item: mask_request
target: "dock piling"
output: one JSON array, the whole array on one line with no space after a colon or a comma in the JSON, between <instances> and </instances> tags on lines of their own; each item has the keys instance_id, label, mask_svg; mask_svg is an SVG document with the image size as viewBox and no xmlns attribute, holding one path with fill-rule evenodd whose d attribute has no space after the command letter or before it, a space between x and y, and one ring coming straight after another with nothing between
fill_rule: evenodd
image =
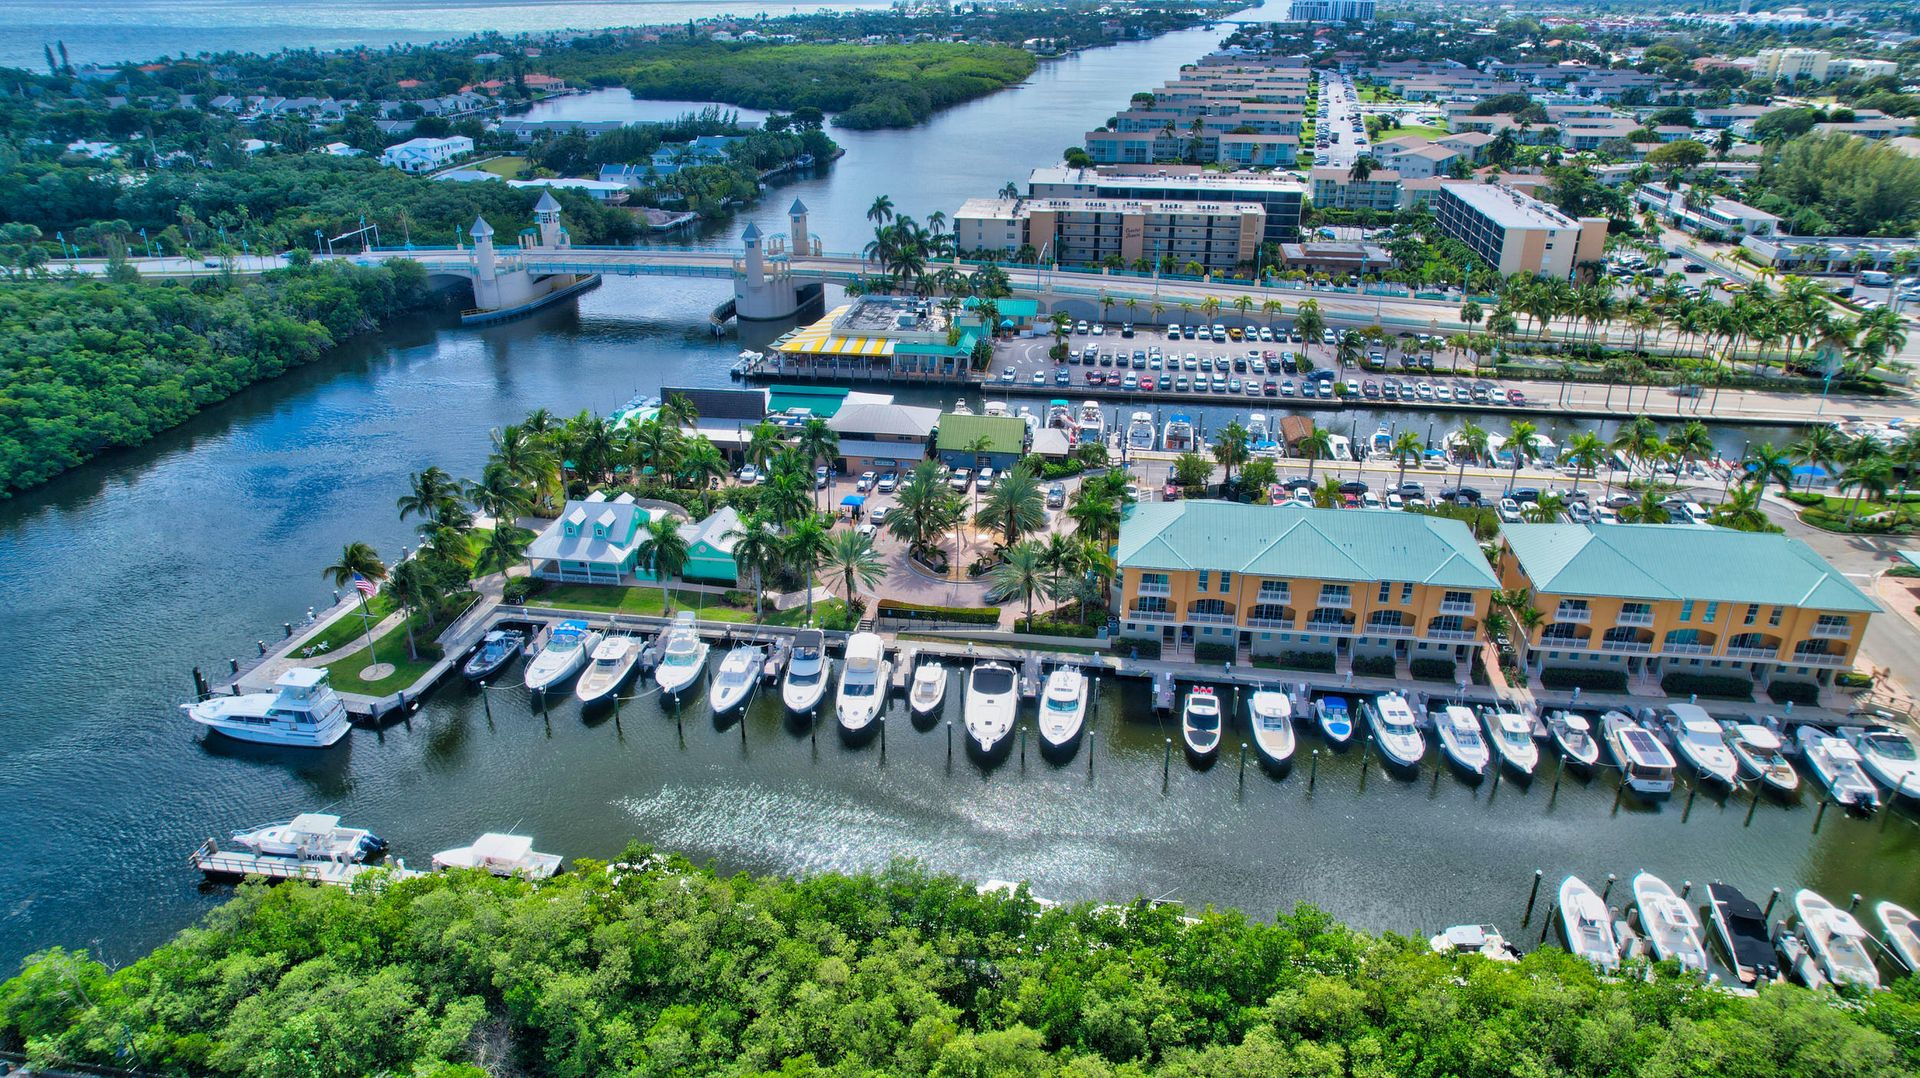
<instances>
[{"instance_id":1,"label":"dock piling","mask_svg":"<svg viewBox=\"0 0 1920 1078\"><path fill-rule=\"evenodd\" d=\"M479 683L479 687L483 703L483 710L490 727L493 721L490 705L489 691L486 683L483 681Z\"/></svg>"},{"instance_id":2,"label":"dock piling","mask_svg":"<svg viewBox=\"0 0 1920 1078\"><path fill-rule=\"evenodd\" d=\"M229 658L230 671L236 678L240 673L239 662L237 658Z\"/></svg>"},{"instance_id":3,"label":"dock piling","mask_svg":"<svg viewBox=\"0 0 1920 1078\"><path fill-rule=\"evenodd\" d=\"M264 657L267 653L267 648L263 640L256 641L260 656Z\"/></svg>"},{"instance_id":4,"label":"dock piling","mask_svg":"<svg viewBox=\"0 0 1920 1078\"><path fill-rule=\"evenodd\" d=\"M1828 798L1822 796L1816 815L1812 829L1812 833L1817 834L1820 828L1826 810L1830 802Z\"/></svg>"},{"instance_id":5,"label":"dock piling","mask_svg":"<svg viewBox=\"0 0 1920 1078\"><path fill-rule=\"evenodd\" d=\"M1781 888L1773 887L1763 913L1763 919L1769 917L1772 911L1781 895Z\"/></svg>"},{"instance_id":6,"label":"dock piling","mask_svg":"<svg viewBox=\"0 0 1920 1078\"><path fill-rule=\"evenodd\" d=\"M1320 756L1320 751L1316 746L1312 751L1310 765L1309 784L1308 789L1311 793L1317 781L1317 769Z\"/></svg>"},{"instance_id":7,"label":"dock piling","mask_svg":"<svg viewBox=\"0 0 1920 1078\"><path fill-rule=\"evenodd\" d=\"M1550 930L1555 915L1558 911L1556 903L1550 903L1549 911L1544 919L1542 928L1538 943L1544 945Z\"/></svg>"},{"instance_id":8,"label":"dock piling","mask_svg":"<svg viewBox=\"0 0 1920 1078\"><path fill-rule=\"evenodd\" d=\"M1857 909L1862 900L1862 895L1857 892L1851 893L1848 909L1850 913Z\"/></svg>"},{"instance_id":9,"label":"dock piling","mask_svg":"<svg viewBox=\"0 0 1920 1078\"><path fill-rule=\"evenodd\" d=\"M1617 874L1609 872L1607 876L1606 883L1603 889L1602 896L1603 902L1609 898L1612 886L1617 882Z\"/></svg>"},{"instance_id":10,"label":"dock piling","mask_svg":"<svg viewBox=\"0 0 1920 1078\"><path fill-rule=\"evenodd\" d=\"M1691 880L1683 880L1683 886L1681 890L1681 896L1683 900L1689 896L1692 885Z\"/></svg>"},{"instance_id":11,"label":"dock piling","mask_svg":"<svg viewBox=\"0 0 1920 1078\"><path fill-rule=\"evenodd\" d=\"M1743 823L1743 827L1750 827L1761 798L1761 791L1757 784L1755 785L1747 814Z\"/></svg>"},{"instance_id":12,"label":"dock piling","mask_svg":"<svg viewBox=\"0 0 1920 1078\"><path fill-rule=\"evenodd\" d=\"M1084 738L1084 746L1087 754L1088 772L1089 781L1091 782L1094 770L1094 732L1088 728Z\"/></svg>"},{"instance_id":13,"label":"dock piling","mask_svg":"<svg viewBox=\"0 0 1920 1078\"><path fill-rule=\"evenodd\" d=\"M1247 752L1247 744L1244 740L1239 743L1239 758L1238 763L1239 767L1238 782L1239 789L1243 792L1245 785L1246 762Z\"/></svg>"},{"instance_id":14,"label":"dock piling","mask_svg":"<svg viewBox=\"0 0 1920 1078\"><path fill-rule=\"evenodd\" d=\"M284 638L290 639L292 635L292 629L293 627L291 622L283 622Z\"/></svg>"},{"instance_id":15,"label":"dock piling","mask_svg":"<svg viewBox=\"0 0 1920 1078\"><path fill-rule=\"evenodd\" d=\"M1027 727L1023 725L1019 727L1019 760L1021 769L1024 773L1026 763L1027 747Z\"/></svg>"},{"instance_id":16,"label":"dock piling","mask_svg":"<svg viewBox=\"0 0 1920 1078\"><path fill-rule=\"evenodd\" d=\"M1690 783L1688 795L1683 810L1682 824L1686 823L1690 816L1691 810L1693 806L1698 787L1697 783Z\"/></svg>"},{"instance_id":17,"label":"dock piling","mask_svg":"<svg viewBox=\"0 0 1920 1078\"><path fill-rule=\"evenodd\" d=\"M1543 870L1537 868L1533 874L1530 890L1522 922L1523 926L1529 924L1543 878Z\"/></svg>"},{"instance_id":18,"label":"dock piling","mask_svg":"<svg viewBox=\"0 0 1920 1078\"><path fill-rule=\"evenodd\" d=\"M1613 802L1611 810L1611 814L1617 814L1624 791L1624 786L1625 778L1623 773L1616 785L1616 795Z\"/></svg>"},{"instance_id":19,"label":"dock piling","mask_svg":"<svg viewBox=\"0 0 1920 1078\"><path fill-rule=\"evenodd\" d=\"M1165 745L1163 760L1163 795L1167 792L1170 780L1170 769L1172 741L1170 737L1164 739Z\"/></svg>"},{"instance_id":20,"label":"dock piling","mask_svg":"<svg viewBox=\"0 0 1920 1078\"><path fill-rule=\"evenodd\" d=\"M953 725L951 717L945 719L946 739L946 759L950 765L953 753Z\"/></svg>"}]
</instances>

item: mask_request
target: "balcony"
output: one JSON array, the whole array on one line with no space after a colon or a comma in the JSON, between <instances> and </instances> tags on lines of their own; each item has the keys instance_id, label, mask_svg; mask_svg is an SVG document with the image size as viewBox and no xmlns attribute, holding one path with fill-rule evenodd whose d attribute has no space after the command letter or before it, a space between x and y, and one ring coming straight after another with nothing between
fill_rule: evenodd
<instances>
[{"instance_id":1,"label":"balcony","mask_svg":"<svg viewBox=\"0 0 1920 1078\"><path fill-rule=\"evenodd\" d=\"M1145 597L1169 597L1173 594L1170 583L1143 582L1138 586L1137 595Z\"/></svg>"},{"instance_id":2,"label":"balcony","mask_svg":"<svg viewBox=\"0 0 1920 1078\"><path fill-rule=\"evenodd\" d=\"M1812 638L1849 640L1852 636L1852 627L1850 623L1833 624L1817 623L1810 628L1808 635Z\"/></svg>"},{"instance_id":3,"label":"balcony","mask_svg":"<svg viewBox=\"0 0 1920 1078\"><path fill-rule=\"evenodd\" d=\"M1186 616L1186 621L1191 624L1207 624L1230 625L1237 624L1234 615L1219 613L1191 613Z\"/></svg>"},{"instance_id":4,"label":"balcony","mask_svg":"<svg viewBox=\"0 0 1920 1078\"><path fill-rule=\"evenodd\" d=\"M1247 628L1262 629L1290 629L1294 626L1292 619L1261 618L1248 618L1245 624Z\"/></svg>"},{"instance_id":5,"label":"balcony","mask_svg":"<svg viewBox=\"0 0 1920 1078\"><path fill-rule=\"evenodd\" d=\"M1354 635L1356 630L1353 622L1337 620L1309 618L1303 625L1304 631L1314 633L1348 635Z\"/></svg>"},{"instance_id":6,"label":"balcony","mask_svg":"<svg viewBox=\"0 0 1920 1078\"><path fill-rule=\"evenodd\" d=\"M1778 648L1728 647L1724 653L1724 657L1732 659L1765 660L1775 660L1778 656Z\"/></svg>"},{"instance_id":7,"label":"balcony","mask_svg":"<svg viewBox=\"0 0 1920 1078\"><path fill-rule=\"evenodd\" d=\"M1287 590L1274 591L1263 589L1257 594L1255 602L1259 604L1287 605L1291 603L1291 595Z\"/></svg>"},{"instance_id":8,"label":"balcony","mask_svg":"<svg viewBox=\"0 0 1920 1078\"><path fill-rule=\"evenodd\" d=\"M1125 614L1126 620L1144 622L1161 622L1170 623L1175 620L1174 613L1167 611L1143 611L1129 611Z\"/></svg>"},{"instance_id":9,"label":"balcony","mask_svg":"<svg viewBox=\"0 0 1920 1078\"><path fill-rule=\"evenodd\" d=\"M1650 612L1622 611L1615 617L1615 624L1622 626L1652 626L1654 622L1654 615Z\"/></svg>"},{"instance_id":10,"label":"balcony","mask_svg":"<svg viewBox=\"0 0 1920 1078\"><path fill-rule=\"evenodd\" d=\"M1363 631L1366 635L1383 636L1402 636L1411 637L1414 633L1413 626L1404 624L1388 624L1368 623Z\"/></svg>"},{"instance_id":11,"label":"balcony","mask_svg":"<svg viewBox=\"0 0 1920 1078\"><path fill-rule=\"evenodd\" d=\"M1479 640L1479 635L1476 631L1462 630L1428 630L1424 635L1425 639L1434 641L1470 643Z\"/></svg>"},{"instance_id":12,"label":"balcony","mask_svg":"<svg viewBox=\"0 0 1920 1078\"><path fill-rule=\"evenodd\" d=\"M1662 655L1709 655L1713 653L1713 649L1711 645L1693 643L1669 643L1662 646L1661 651Z\"/></svg>"},{"instance_id":13,"label":"balcony","mask_svg":"<svg viewBox=\"0 0 1920 1078\"><path fill-rule=\"evenodd\" d=\"M1592 618L1591 608L1562 606L1557 609L1554 616L1555 622L1587 624L1591 622Z\"/></svg>"},{"instance_id":14,"label":"balcony","mask_svg":"<svg viewBox=\"0 0 1920 1078\"><path fill-rule=\"evenodd\" d=\"M1841 655L1821 653L1796 653L1790 659L1785 661L1792 665L1816 666L1836 668L1847 668L1851 666L1851 662Z\"/></svg>"},{"instance_id":15,"label":"balcony","mask_svg":"<svg viewBox=\"0 0 1920 1078\"><path fill-rule=\"evenodd\" d=\"M1600 649L1604 651L1635 654L1651 654L1653 649L1651 643L1619 640L1601 640Z\"/></svg>"},{"instance_id":16,"label":"balcony","mask_svg":"<svg viewBox=\"0 0 1920 1078\"><path fill-rule=\"evenodd\" d=\"M1350 608L1352 604L1350 593L1340 592L1336 593L1322 590L1318 598L1318 605L1322 607L1335 608Z\"/></svg>"},{"instance_id":17,"label":"balcony","mask_svg":"<svg viewBox=\"0 0 1920 1078\"><path fill-rule=\"evenodd\" d=\"M1476 604L1471 601L1442 601L1439 605L1439 613L1444 614L1471 615L1476 613Z\"/></svg>"}]
</instances>

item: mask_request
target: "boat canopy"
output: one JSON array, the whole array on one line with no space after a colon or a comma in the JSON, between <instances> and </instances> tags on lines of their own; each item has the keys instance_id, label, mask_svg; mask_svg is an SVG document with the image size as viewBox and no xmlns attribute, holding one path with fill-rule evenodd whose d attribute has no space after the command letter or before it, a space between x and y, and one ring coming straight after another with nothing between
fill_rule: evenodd
<instances>
[{"instance_id":1,"label":"boat canopy","mask_svg":"<svg viewBox=\"0 0 1920 1078\"><path fill-rule=\"evenodd\" d=\"M1678 928L1697 928L1699 924L1697 917L1685 901L1671 894L1650 896L1641 902L1644 914L1662 923Z\"/></svg>"},{"instance_id":2,"label":"boat canopy","mask_svg":"<svg viewBox=\"0 0 1920 1078\"><path fill-rule=\"evenodd\" d=\"M1858 762L1861 758L1858 752L1850 745L1836 739L1830 739L1824 747L1826 753L1830 758L1841 761Z\"/></svg>"},{"instance_id":3,"label":"boat canopy","mask_svg":"<svg viewBox=\"0 0 1920 1078\"><path fill-rule=\"evenodd\" d=\"M1525 716L1509 712L1497 714L1497 722L1502 731L1508 734L1518 736L1530 736L1532 732L1532 725Z\"/></svg>"},{"instance_id":4,"label":"boat canopy","mask_svg":"<svg viewBox=\"0 0 1920 1078\"><path fill-rule=\"evenodd\" d=\"M1825 927L1831 934L1854 939L1865 939L1868 935L1866 929L1850 914L1845 911L1835 908L1827 911L1824 918Z\"/></svg>"},{"instance_id":5,"label":"boat canopy","mask_svg":"<svg viewBox=\"0 0 1920 1078\"><path fill-rule=\"evenodd\" d=\"M304 813L294 817L287 826L290 831L306 834L324 834L337 829L341 820L341 816L321 813Z\"/></svg>"},{"instance_id":6,"label":"boat canopy","mask_svg":"<svg viewBox=\"0 0 1920 1078\"><path fill-rule=\"evenodd\" d=\"M1447 717L1456 730L1463 732L1470 731L1478 732L1478 724L1472 712L1463 706L1455 705L1450 705L1446 710Z\"/></svg>"},{"instance_id":7,"label":"boat canopy","mask_svg":"<svg viewBox=\"0 0 1920 1078\"><path fill-rule=\"evenodd\" d=\"M1570 730L1586 732L1591 731L1591 724L1585 716L1566 712L1563 719L1565 726Z\"/></svg>"},{"instance_id":8,"label":"boat canopy","mask_svg":"<svg viewBox=\"0 0 1920 1078\"><path fill-rule=\"evenodd\" d=\"M485 833L470 846L471 854L479 861L513 862L521 860L531 852L532 841L529 837L497 833Z\"/></svg>"},{"instance_id":9,"label":"boat canopy","mask_svg":"<svg viewBox=\"0 0 1920 1078\"><path fill-rule=\"evenodd\" d=\"M1737 727L1738 736L1755 749L1763 751L1778 751L1782 746L1780 739L1768 728L1753 724L1743 724Z\"/></svg>"}]
</instances>

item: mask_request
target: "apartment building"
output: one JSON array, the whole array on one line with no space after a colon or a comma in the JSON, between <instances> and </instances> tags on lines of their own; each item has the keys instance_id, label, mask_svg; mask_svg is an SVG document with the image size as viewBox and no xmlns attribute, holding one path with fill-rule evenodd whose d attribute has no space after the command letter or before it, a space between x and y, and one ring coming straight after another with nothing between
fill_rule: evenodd
<instances>
[{"instance_id":1,"label":"apartment building","mask_svg":"<svg viewBox=\"0 0 1920 1078\"><path fill-rule=\"evenodd\" d=\"M1755 54L1753 73L1755 77L1779 80L1808 79L1821 82L1827 81L1831 55L1823 50L1788 47L1761 50Z\"/></svg>"},{"instance_id":2,"label":"apartment building","mask_svg":"<svg viewBox=\"0 0 1920 1078\"><path fill-rule=\"evenodd\" d=\"M1318 23L1358 21L1370 23L1374 21L1376 12L1376 0L1291 0L1287 21L1302 23Z\"/></svg>"},{"instance_id":3,"label":"apartment building","mask_svg":"<svg viewBox=\"0 0 1920 1078\"><path fill-rule=\"evenodd\" d=\"M1634 195L1635 202L1690 233L1713 231L1734 236L1774 236L1779 230L1781 218L1742 203L1716 195L1706 195L1699 205L1693 205L1693 185L1683 183L1672 189L1664 184L1648 183L1639 186Z\"/></svg>"},{"instance_id":4,"label":"apartment building","mask_svg":"<svg viewBox=\"0 0 1920 1078\"><path fill-rule=\"evenodd\" d=\"M1166 162L1190 162L1202 164L1227 164L1245 168L1291 168L1298 156L1298 135L1239 131L1239 125L1223 130L1224 124L1204 123L1201 130L1156 128L1141 131L1091 130L1084 136L1084 148L1096 166Z\"/></svg>"},{"instance_id":5,"label":"apartment building","mask_svg":"<svg viewBox=\"0 0 1920 1078\"><path fill-rule=\"evenodd\" d=\"M1396 659L1435 658L1466 665L1499 582L1464 522L1418 514L1255 505L1206 500L1138 504L1122 526L1117 552L1122 636L1158 640L1168 648L1204 643L1232 645L1258 657L1292 650L1331 653L1341 667L1357 656L1389 655Z\"/></svg>"},{"instance_id":6,"label":"apartment building","mask_svg":"<svg viewBox=\"0 0 1920 1078\"><path fill-rule=\"evenodd\" d=\"M1373 169L1365 179L1354 180L1350 169L1339 167L1318 167L1310 172L1313 205L1325 209L1354 210L1368 210L1391 215L1398 207L1401 194L1401 174L1393 169Z\"/></svg>"},{"instance_id":7,"label":"apartment building","mask_svg":"<svg viewBox=\"0 0 1920 1078\"><path fill-rule=\"evenodd\" d=\"M1417 136L1403 136L1374 143L1373 153L1387 169L1398 172L1403 179L1425 179L1449 174L1455 161L1462 157L1457 150Z\"/></svg>"},{"instance_id":8,"label":"apartment building","mask_svg":"<svg viewBox=\"0 0 1920 1078\"><path fill-rule=\"evenodd\" d=\"M1498 570L1504 588L1528 588L1544 621L1526 650L1526 663L1535 674L1548 667L1618 668L1630 676L1656 679L1669 672L1747 675L1763 686L1776 677L1827 684L1835 671L1850 669L1871 616L1881 608L1802 542L1779 534L1751 533L1693 525L1518 524L1503 527Z\"/></svg>"},{"instance_id":9,"label":"apartment building","mask_svg":"<svg viewBox=\"0 0 1920 1078\"><path fill-rule=\"evenodd\" d=\"M467 136L451 136L443 138L418 137L387 147L380 158L382 164L409 172L421 172L440 167L474 151L475 141Z\"/></svg>"},{"instance_id":10,"label":"apartment building","mask_svg":"<svg viewBox=\"0 0 1920 1078\"><path fill-rule=\"evenodd\" d=\"M1091 169L1057 167L1034 169L1029 176L1027 194L1033 198L1078 198L1205 203L1252 203L1264 210L1264 241L1277 243L1298 240L1306 186L1289 176L1246 172L1208 172L1198 166L1125 164Z\"/></svg>"},{"instance_id":11,"label":"apartment building","mask_svg":"<svg viewBox=\"0 0 1920 1078\"><path fill-rule=\"evenodd\" d=\"M1254 260L1265 233L1265 212L1259 204L1084 198L1032 198L1024 199L971 199L954 214L954 230L961 251L984 250L1011 253L1026 245L1063 265L1096 265L1116 258L1126 265L1171 256L1180 266L1192 261L1211 271L1231 271Z\"/></svg>"},{"instance_id":12,"label":"apartment building","mask_svg":"<svg viewBox=\"0 0 1920 1078\"><path fill-rule=\"evenodd\" d=\"M1584 264L1596 264L1603 260L1607 223L1604 217L1572 219L1552 206L1503 184L1464 182L1443 183L1433 203L1435 222L1442 231L1467 245L1503 275L1530 273L1562 278L1571 277Z\"/></svg>"}]
</instances>

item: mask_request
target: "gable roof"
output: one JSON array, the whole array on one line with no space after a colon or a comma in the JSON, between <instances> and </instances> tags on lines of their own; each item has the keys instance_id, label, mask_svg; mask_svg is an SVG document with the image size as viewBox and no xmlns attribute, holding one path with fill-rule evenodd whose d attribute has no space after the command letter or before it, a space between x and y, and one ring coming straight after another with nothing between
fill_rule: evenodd
<instances>
[{"instance_id":1,"label":"gable roof","mask_svg":"<svg viewBox=\"0 0 1920 1078\"><path fill-rule=\"evenodd\" d=\"M637 548L643 533L642 526L649 518L648 511L626 498L610 501L597 494L586 499L568 501L560 515L527 545L526 557L537 560L583 561L603 564L620 562ZM605 536L595 535L595 525L605 525ZM566 535L568 524L573 524L578 534Z\"/></svg>"},{"instance_id":2,"label":"gable roof","mask_svg":"<svg viewBox=\"0 0 1920 1078\"><path fill-rule=\"evenodd\" d=\"M1417 513L1323 509L1294 506L1264 506L1207 500L1139 504L1122 525L1117 560L1124 569L1223 570L1266 576L1356 582L1395 581L1492 590L1500 585L1465 522Z\"/></svg>"},{"instance_id":3,"label":"gable roof","mask_svg":"<svg viewBox=\"0 0 1920 1078\"><path fill-rule=\"evenodd\" d=\"M837 432L857 436L868 435L883 435L926 439L940 423L940 413L936 408L862 402L846 404L828 420L828 425Z\"/></svg>"},{"instance_id":4,"label":"gable roof","mask_svg":"<svg viewBox=\"0 0 1920 1078\"><path fill-rule=\"evenodd\" d=\"M937 431L937 448L943 451L966 451L976 439L985 438L987 445L985 452L996 454L1019 454L1024 451L1026 427L1024 421L1016 417L973 415L949 413L940 415Z\"/></svg>"},{"instance_id":5,"label":"gable roof","mask_svg":"<svg viewBox=\"0 0 1920 1078\"><path fill-rule=\"evenodd\" d=\"M1538 592L1559 595L1622 597L1649 600L1698 600L1755 603L1841 611L1878 612L1881 608L1803 542L1779 534L1742 532L1713 527L1645 524L1619 525L1517 524L1502 528L1503 537Z\"/></svg>"},{"instance_id":6,"label":"gable roof","mask_svg":"<svg viewBox=\"0 0 1920 1078\"><path fill-rule=\"evenodd\" d=\"M680 529L690 548L703 543L717 553L731 557L738 542L741 518L733 506L724 506L702 521L682 525Z\"/></svg>"}]
</instances>

